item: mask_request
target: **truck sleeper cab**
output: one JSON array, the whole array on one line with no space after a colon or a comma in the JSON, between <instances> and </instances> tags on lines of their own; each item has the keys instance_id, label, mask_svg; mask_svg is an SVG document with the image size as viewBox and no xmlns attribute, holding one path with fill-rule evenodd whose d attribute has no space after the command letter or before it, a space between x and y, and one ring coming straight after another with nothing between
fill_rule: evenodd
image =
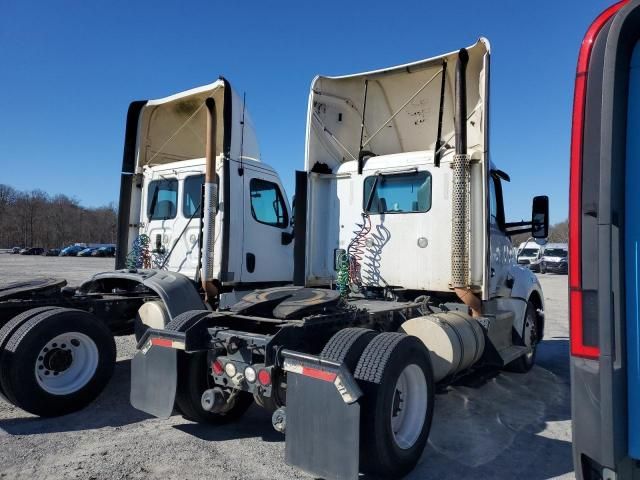
<instances>
[{"instance_id":1,"label":"truck sleeper cab","mask_svg":"<svg viewBox=\"0 0 640 480\"><path fill-rule=\"evenodd\" d=\"M175 405L187 418L217 424L238 419L253 401L273 412L273 428L286 434L285 461L322 478L356 479L361 470L397 479L414 468L428 439L436 384L444 385L480 366L527 372L532 366L544 326L543 295L534 274L516 264L509 234L529 231L535 238L545 237L548 229L548 203L545 196L534 199L531 222L506 223L500 183L509 177L489 163L486 130L489 43L483 39L469 48L412 64L345 77L317 77L312 84L309 103L305 170L296 173L294 285L253 291L228 308L213 312L197 309L178 316L163 329L151 328L142 337L132 364L131 405L161 418L171 415Z\"/></svg>"}]
</instances>

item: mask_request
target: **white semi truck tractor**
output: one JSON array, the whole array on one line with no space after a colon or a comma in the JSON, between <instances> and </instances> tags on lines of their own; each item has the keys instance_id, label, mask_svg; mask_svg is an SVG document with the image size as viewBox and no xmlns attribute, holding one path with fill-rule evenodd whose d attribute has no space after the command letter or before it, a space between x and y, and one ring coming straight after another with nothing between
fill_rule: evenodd
<instances>
[{"instance_id":1,"label":"white semi truck tractor","mask_svg":"<svg viewBox=\"0 0 640 480\"><path fill-rule=\"evenodd\" d=\"M282 184L275 170L261 161L254 129L243 101L223 78L211 84L156 100L132 102L128 110L120 192L116 270L98 274L77 288L66 287L63 279L38 279L6 285L0 290L0 393L6 400L34 414L52 417L82 408L101 392L113 372L116 356L114 335L141 334L150 326L160 328L186 310L213 308L236 301L237 292L262 287L290 284L293 276L291 212Z\"/></svg>"},{"instance_id":2,"label":"white semi truck tractor","mask_svg":"<svg viewBox=\"0 0 640 480\"><path fill-rule=\"evenodd\" d=\"M506 368L524 373L532 368L544 327L543 295L535 274L517 264L509 235L528 232L535 238L544 238L548 230L548 197L534 197L531 221L506 223L501 184L510 177L491 163L488 139L489 45L484 38L468 48L410 64L342 77L316 77L312 83L308 110L305 169L296 173L294 285L253 291L231 306L214 312L195 308L176 317L164 329L149 328L143 335L132 363L131 403L137 408L159 417L168 417L175 410L196 421L218 424L238 419L254 401L273 412L273 427L286 435L285 461L321 478L356 479L361 471L396 478L413 470L427 443L433 412L435 390L481 368Z\"/></svg>"}]
</instances>

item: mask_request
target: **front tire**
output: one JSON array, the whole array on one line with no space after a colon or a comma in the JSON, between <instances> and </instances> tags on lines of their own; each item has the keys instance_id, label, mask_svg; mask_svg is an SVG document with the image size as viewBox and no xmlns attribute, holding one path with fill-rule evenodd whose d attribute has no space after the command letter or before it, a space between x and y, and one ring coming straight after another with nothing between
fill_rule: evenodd
<instances>
[{"instance_id":1,"label":"front tire","mask_svg":"<svg viewBox=\"0 0 640 480\"><path fill-rule=\"evenodd\" d=\"M507 370L518 373L527 373L533 368L536 359L538 339L537 318L536 306L529 300L526 309L524 323L523 334L522 338L516 338L514 333L514 343L525 346L531 347L531 351L523 355L507 365Z\"/></svg>"},{"instance_id":2,"label":"front tire","mask_svg":"<svg viewBox=\"0 0 640 480\"><path fill-rule=\"evenodd\" d=\"M360 464L363 472L395 478L405 475L415 467L426 445L433 415L434 397L434 384L429 352L423 343L415 337L395 332L385 332L375 337L367 346L361 356L355 371L355 376L364 391L361 406Z\"/></svg>"},{"instance_id":3,"label":"front tire","mask_svg":"<svg viewBox=\"0 0 640 480\"><path fill-rule=\"evenodd\" d=\"M43 312L25 322L13 333L4 350L0 367L0 383L7 398L18 407L36 415L48 417L66 414L82 409L99 395L111 377L115 365L116 349L112 334L102 321L86 311L60 308Z\"/></svg>"}]
</instances>

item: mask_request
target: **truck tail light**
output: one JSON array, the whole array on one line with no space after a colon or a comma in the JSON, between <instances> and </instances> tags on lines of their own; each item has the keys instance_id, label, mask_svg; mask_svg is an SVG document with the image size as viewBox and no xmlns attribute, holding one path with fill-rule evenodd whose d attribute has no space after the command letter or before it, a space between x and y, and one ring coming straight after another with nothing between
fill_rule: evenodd
<instances>
[{"instance_id":1,"label":"truck tail light","mask_svg":"<svg viewBox=\"0 0 640 480\"><path fill-rule=\"evenodd\" d=\"M579 54L576 75L572 121L570 161L569 239L569 288L571 355L585 358L598 359L600 352L599 347L586 345L584 339L584 324L581 262L582 255L581 248L582 222L582 175L583 153L583 136L584 132L587 77L593 46L597 36L607 21L625 5L630 0L622 0L602 12L590 26L582 42Z\"/></svg>"},{"instance_id":2,"label":"truck tail light","mask_svg":"<svg viewBox=\"0 0 640 480\"><path fill-rule=\"evenodd\" d=\"M211 366L213 374L218 376L222 374L224 370L222 363L218 360L216 359L212 364Z\"/></svg>"},{"instance_id":3,"label":"truck tail light","mask_svg":"<svg viewBox=\"0 0 640 480\"><path fill-rule=\"evenodd\" d=\"M263 369L259 371L258 376L258 380L262 386L267 386L271 385L272 380L271 379L271 375L269 371L265 369Z\"/></svg>"}]
</instances>

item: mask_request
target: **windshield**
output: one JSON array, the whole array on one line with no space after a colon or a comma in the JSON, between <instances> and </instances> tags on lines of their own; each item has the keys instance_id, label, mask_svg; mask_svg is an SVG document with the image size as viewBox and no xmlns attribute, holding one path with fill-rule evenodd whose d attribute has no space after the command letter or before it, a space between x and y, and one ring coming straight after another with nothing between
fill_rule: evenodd
<instances>
[{"instance_id":1,"label":"windshield","mask_svg":"<svg viewBox=\"0 0 640 480\"><path fill-rule=\"evenodd\" d=\"M364 189L363 208L368 213L394 213L427 212L431 207L431 176L427 171L409 173L382 175L367 177L364 182ZM370 208L367 207L370 202Z\"/></svg>"},{"instance_id":2,"label":"windshield","mask_svg":"<svg viewBox=\"0 0 640 480\"><path fill-rule=\"evenodd\" d=\"M522 250L521 251L519 255L519 256L532 257L537 255L538 251L538 249L530 248L526 248Z\"/></svg>"},{"instance_id":3,"label":"windshield","mask_svg":"<svg viewBox=\"0 0 640 480\"><path fill-rule=\"evenodd\" d=\"M550 257L566 257L568 252L566 250L559 248L550 248L552 249L547 249L544 251L544 255Z\"/></svg>"}]
</instances>

